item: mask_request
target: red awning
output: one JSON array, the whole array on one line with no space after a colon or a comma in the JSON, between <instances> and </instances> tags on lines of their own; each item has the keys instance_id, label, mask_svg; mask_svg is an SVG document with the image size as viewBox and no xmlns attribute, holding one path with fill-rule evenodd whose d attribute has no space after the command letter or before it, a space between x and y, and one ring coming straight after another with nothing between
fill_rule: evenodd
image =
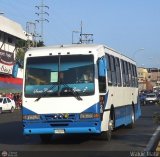
<instances>
[{"instance_id":1,"label":"red awning","mask_svg":"<svg viewBox=\"0 0 160 157\"><path fill-rule=\"evenodd\" d=\"M23 79L21 78L14 78L10 76L2 76L4 77L0 77L0 82L3 82L13 84L22 85L23 81Z\"/></svg>"}]
</instances>

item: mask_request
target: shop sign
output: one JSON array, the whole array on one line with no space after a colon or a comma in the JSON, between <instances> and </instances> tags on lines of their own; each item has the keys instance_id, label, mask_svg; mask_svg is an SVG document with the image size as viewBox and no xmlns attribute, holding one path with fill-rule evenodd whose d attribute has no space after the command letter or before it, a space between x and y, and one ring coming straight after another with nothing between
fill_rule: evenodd
<instances>
[{"instance_id":1,"label":"shop sign","mask_svg":"<svg viewBox=\"0 0 160 157\"><path fill-rule=\"evenodd\" d=\"M0 50L0 73L11 74L12 74L13 67L14 61L14 53L9 52L2 50Z\"/></svg>"}]
</instances>

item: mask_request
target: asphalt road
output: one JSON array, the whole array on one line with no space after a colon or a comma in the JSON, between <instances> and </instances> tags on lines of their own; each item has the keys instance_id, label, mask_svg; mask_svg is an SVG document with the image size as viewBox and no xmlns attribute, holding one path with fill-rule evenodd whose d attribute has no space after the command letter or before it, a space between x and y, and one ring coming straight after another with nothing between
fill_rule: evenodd
<instances>
[{"instance_id":1,"label":"asphalt road","mask_svg":"<svg viewBox=\"0 0 160 157\"><path fill-rule=\"evenodd\" d=\"M153 116L154 112L160 110L159 106L153 104L149 105L141 106L142 114L141 118L136 121L135 129L128 129L124 127L120 127L113 132L112 140L110 142L104 141L99 140L96 136L90 135L82 135L78 134L74 135L58 135L54 136L51 143L47 144L42 144L40 139L38 135L26 136L23 135L22 130L21 116L21 112L17 110L13 113L4 113L0 115L0 155L1 157L1 152L6 151L13 154L10 155L19 157L24 151L28 151L34 153L34 151L45 151L42 154L47 151L55 152L58 153L63 151L65 152L80 152L75 154L76 157L81 156L81 152L92 152L93 154L87 156L94 156L98 152L99 152L97 156L104 156L106 155L99 155L100 152L106 153L107 152L111 152L111 157L113 153L118 152L124 153L126 152L130 154L131 157L131 152L144 151L145 148L156 129L157 125L153 121Z\"/></svg>"}]
</instances>

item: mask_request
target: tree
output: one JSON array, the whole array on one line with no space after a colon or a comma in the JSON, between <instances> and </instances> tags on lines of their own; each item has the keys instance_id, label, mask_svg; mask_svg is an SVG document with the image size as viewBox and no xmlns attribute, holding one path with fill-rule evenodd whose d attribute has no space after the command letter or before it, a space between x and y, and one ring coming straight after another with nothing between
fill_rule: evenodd
<instances>
[{"instance_id":1,"label":"tree","mask_svg":"<svg viewBox=\"0 0 160 157\"><path fill-rule=\"evenodd\" d=\"M23 67L24 60L25 50L22 48L18 48L17 51L15 60L17 64L18 63L20 67Z\"/></svg>"},{"instance_id":2,"label":"tree","mask_svg":"<svg viewBox=\"0 0 160 157\"><path fill-rule=\"evenodd\" d=\"M45 46L43 41L39 41L38 43L37 41L37 47L41 47Z\"/></svg>"},{"instance_id":3,"label":"tree","mask_svg":"<svg viewBox=\"0 0 160 157\"><path fill-rule=\"evenodd\" d=\"M24 57L25 53L27 49L26 45L26 41L24 40L19 40L21 39L17 40L17 42L15 46L16 47L16 51L15 62L19 64L20 67L23 67Z\"/></svg>"}]
</instances>

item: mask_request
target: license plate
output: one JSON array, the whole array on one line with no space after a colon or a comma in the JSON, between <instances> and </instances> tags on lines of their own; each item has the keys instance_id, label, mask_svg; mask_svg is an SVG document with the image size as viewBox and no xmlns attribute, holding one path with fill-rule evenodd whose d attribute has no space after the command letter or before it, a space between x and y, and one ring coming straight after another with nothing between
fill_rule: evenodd
<instances>
[{"instance_id":1,"label":"license plate","mask_svg":"<svg viewBox=\"0 0 160 157\"><path fill-rule=\"evenodd\" d=\"M56 129L55 132L55 134L64 134L65 133L64 129Z\"/></svg>"}]
</instances>

